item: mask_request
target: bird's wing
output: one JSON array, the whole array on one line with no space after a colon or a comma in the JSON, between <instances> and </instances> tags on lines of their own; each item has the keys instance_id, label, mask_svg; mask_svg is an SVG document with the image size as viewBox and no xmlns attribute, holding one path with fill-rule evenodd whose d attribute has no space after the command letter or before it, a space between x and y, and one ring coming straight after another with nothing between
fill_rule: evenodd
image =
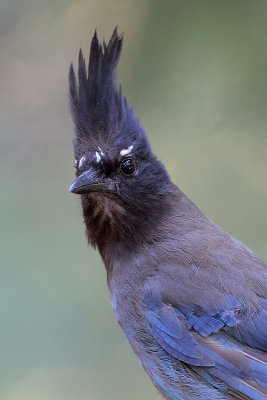
<instances>
[{"instance_id":1,"label":"bird's wing","mask_svg":"<svg viewBox=\"0 0 267 400\"><path fill-rule=\"evenodd\" d=\"M266 333L260 327L260 319L263 327L267 324L267 316L266 301L263 299L263 309L252 320L248 320L243 332L239 325L241 321L235 316L234 308L236 303L232 298L230 303L234 305L232 310L209 310L194 304L179 304L174 306L163 302L159 288L152 285L146 285L143 294L143 303L147 324L156 341L174 358L187 364L196 372L210 383L219 389L224 391L239 399L249 399L260 400L267 399L267 354L262 351L246 345L229 334L233 329L237 330L234 336L244 337L251 341L248 332L255 333L254 342L266 347ZM265 340L258 337L257 326L260 332L264 332Z\"/></svg>"}]
</instances>

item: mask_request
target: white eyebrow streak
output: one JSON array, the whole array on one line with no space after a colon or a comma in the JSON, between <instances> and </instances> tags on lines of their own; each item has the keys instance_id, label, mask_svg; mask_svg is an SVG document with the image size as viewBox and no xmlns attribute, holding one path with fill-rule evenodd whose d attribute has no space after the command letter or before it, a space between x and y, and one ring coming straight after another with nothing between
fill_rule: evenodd
<instances>
[{"instance_id":1,"label":"white eyebrow streak","mask_svg":"<svg viewBox=\"0 0 267 400\"><path fill-rule=\"evenodd\" d=\"M101 161L101 157L99 153L99 152L96 151L95 154L96 162L100 162Z\"/></svg>"},{"instance_id":2,"label":"white eyebrow streak","mask_svg":"<svg viewBox=\"0 0 267 400\"><path fill-rule=\"evenodd\" d=\"M85 156L82 156L79 162L78 168L79 167L80 169L83 165L85 161Z\"/></svg>"},{"instance_id":3,"label":"white eyebrow streak","mask_svg":"<svg viewBox=\"0 0 267 400\"><path fill-rule=\"evenodd\" d=\"M104 152L103 151L99 146L98 149L100 153L101 156L105 156Z\"/></svg>"},{"instance_id":4,"label":"white eyebrow streak","mask_svg":"<svg viewBox=\"0 0 267 400\"><path fill-rule=\"evenodd\" d=\"M130 153L131 153L132 149L133 149L133 145L130 146L126 149L121 150L120 153L121 156L124 156Z\"/></svg>"}]
</instances>

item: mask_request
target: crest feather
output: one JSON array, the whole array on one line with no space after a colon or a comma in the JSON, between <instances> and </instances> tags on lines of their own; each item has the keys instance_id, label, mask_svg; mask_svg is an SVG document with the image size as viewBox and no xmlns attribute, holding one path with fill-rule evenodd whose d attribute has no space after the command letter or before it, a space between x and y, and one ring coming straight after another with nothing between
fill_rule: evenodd
<instances>
[{"instance_id":1,"label":"crest feather","mask_svg":"<svg viewBox=\"0 0 267 400\"><path fill-rule=\"evenodd\" d=\"M113 131L117 131L121 124L124 114L124 110L126 103L120 88L117 87L116 80L116 69L119 61L123 40L122 36L118 35L116 27L107 45L104 41L102 46L99 42L96 31L95 32L91 42L88 72L86 68L86 63L81 49L79 53L78 68L78 86L77 84L73 64L71 64L69 74L69 86L70 102L73 119L76 127L76 139L88 137L87 139L108 135Z\"/></svg>"}]
</instances>

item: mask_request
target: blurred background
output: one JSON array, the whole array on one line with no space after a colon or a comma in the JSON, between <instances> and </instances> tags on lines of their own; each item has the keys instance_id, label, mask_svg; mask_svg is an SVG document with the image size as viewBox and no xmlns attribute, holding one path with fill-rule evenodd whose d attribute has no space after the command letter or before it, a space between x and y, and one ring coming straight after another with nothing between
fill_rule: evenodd
<instances>
[{"instance_id":1,"label":"blurred background","mask_svg":"<svg viewBox=\"0 0 267 400\"><path fill-rule=\"evenodd\" d=\"M79 198L68 193L68 187L74 177L72 146L72 123L68 108L67 76L70 60L76 63L80 46L87 55L93 31L97 27L99 37L108 39L115 25L124 33L124 46L119 69L119 76L126 96L146 129L154 151L165 164L176 184L215 222L250 247L267 262L267 111L267 4L266 0L167 0L0 0L0 66L1 164L0 255L1 259L0 300L0 399L5 400L46 400L161 399L139 365L114 317L107 290L105 269L97 252L87 246Z\"/></svg>"}]
</instances>

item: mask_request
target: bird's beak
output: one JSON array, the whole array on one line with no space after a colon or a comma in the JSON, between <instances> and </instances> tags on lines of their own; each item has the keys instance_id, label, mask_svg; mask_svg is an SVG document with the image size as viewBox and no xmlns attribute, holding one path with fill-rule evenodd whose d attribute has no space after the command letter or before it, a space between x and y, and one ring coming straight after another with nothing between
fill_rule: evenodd
<instances>
[{"instance_id":1,"label":"bird's beak","mask_svg":"<svg viewBox=\"0 0 267 400\"><path fill-rule=\"evenodd\" d=\"M69 192L77 194L88 194L92 192L104 192L117 193L116 186L114 181L108 178L102 179L97 178L94 169L89 169L91 170L86 171L76 178L72 183L69 188Z\"/></svg>"}]
</instances>

